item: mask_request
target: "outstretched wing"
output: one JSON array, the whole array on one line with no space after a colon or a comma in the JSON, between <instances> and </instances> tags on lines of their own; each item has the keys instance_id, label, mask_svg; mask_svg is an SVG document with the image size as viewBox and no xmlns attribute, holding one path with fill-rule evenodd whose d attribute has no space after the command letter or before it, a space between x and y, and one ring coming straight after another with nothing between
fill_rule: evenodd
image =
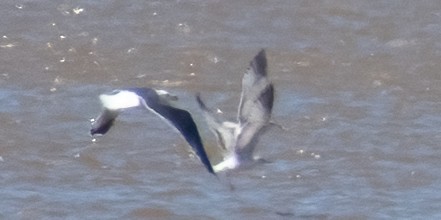
<instances>
[{"instance_id":1,"label":"outstretched wing","mask_svg":"<svg viewBox=\"0 0 441 220\"><path fill-rule=\"evenodd\" d=\"M241 125L248 122L257 122L262 121L266 122L268 120L272 110L274 97L273 94L273 88L271 83L267 77L267 62L265 52L264 50L261 50L254 58L251 62L249 67L243 77L242 82L242 89L240 102L238 112L238 120Z\"/></svg>"},{"instance_id":2,"label":"outstretched wing","mask_svg":"<svg viewBox=\"0 0 441 220\"><path fill-rule=\"evenodd\" d=\"M254 108L245 116L240 124L241 128L241 132L237 138L236 149L237 153L242 154L250 154L252 153L260 135L266 130L265 128L269 121L274 97L274 89L272 84L269 84L261 93L260 97L256 100L254 104Z\"/></svg>"},{"instance_id":3,"label":"outstretched wing","mask_svg":"<svg viewBox=\"0 0 441 220\"><path fill-rule=\"evenodd\" d=\"M215 174L204 148L196 125L190 113L184 110L172 107L167 104L167 100L162 100L171 98L167 96L163 97L164 93L158 94L155 90L148 88L130 88L132 89L116 90L109 94L100 95L100 99L103 105L104 110L102 112L92 123L91 134L104 134L109 130L118 114L122 110L128 108L136 107L142 104L146 108L167 121L172 126L177 129L197 154L204 165L210 173Z\"/></svg>"},{"instance_id":4,"label":"outstretched wing","mask_svg":"<svg viewBox=\"0 0 441 220\"><path fill-rule=\"evenodd\" d=\"M157 105L146 105L147 108L167 120L173 127L177 129L189 144L198 156L203 164L209 172L215 175L211 164L205 150L200 136L196 125L190 113L184 110L176 108L163 104L157 103Z\"/></svg>"},{"instance_id":5,"label":"outstretched wing","mask_svg":"<svg viewBox=\"0 0 441 220\"><path fill-rule=\"evenodd\" d=\"M251 141L258 141L254 138L268 122L270 118L274 99L274 89L272 84L267 77L267 63L265 51L261 50L254 58L251 63L242 80L242 90L238 113L238 120L241 127L241 132L238 138L236 147L238 151L243 150L248 147L250 152L254 149L249 145L254 145Z\"/></svg>"}]
</instances>

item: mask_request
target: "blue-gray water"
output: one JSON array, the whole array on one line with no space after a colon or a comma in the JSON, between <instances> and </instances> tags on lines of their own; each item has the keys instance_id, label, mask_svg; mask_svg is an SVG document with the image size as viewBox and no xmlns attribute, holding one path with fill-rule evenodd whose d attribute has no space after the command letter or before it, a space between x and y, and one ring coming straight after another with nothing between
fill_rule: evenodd
<instances>
[{"instance_id":1,"label":"blue-gray water","mask_svg":"<svg viewBox=\"0 0 441 220\"><path fill-rule=\"evenodd\" d=\"M440 150L441 106L441 4L437 1L350 1L334 0L312 1L222 1L218 0L166 1L73 1L7 1L0 2L0 186L0 218L6 219L441 219L441 154ZM209 105L219 107L227 118L234 118L239 98L241 77L250 60L262 47L267 50L270 76L275 85L277 95L272 119L289 130L272 129L262 137L256 153L273 162L250 169L231 173L218 179L207 173L198 160L193 157L185 141L157 117L140 109L123 114L108 134L93 141L89 134L89 119L97 116L100 110L98 95L122 87L145 86L168 90L179 95L180 99L175 105L191 111L199 126L209 155L215 164L220 159L215 140L204 123L193 97L196 92L201 92Z\"/></svg>"}]
</instances>

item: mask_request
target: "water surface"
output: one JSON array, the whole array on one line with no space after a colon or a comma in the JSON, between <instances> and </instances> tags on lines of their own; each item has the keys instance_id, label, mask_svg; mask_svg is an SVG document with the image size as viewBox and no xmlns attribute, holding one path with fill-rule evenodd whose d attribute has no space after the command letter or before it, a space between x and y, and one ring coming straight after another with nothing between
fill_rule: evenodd
<instances>
[{"instance_id":1,"label":"water surface","mask_svg":"<svg viewBox=\"0 0 441 220\"><path fill-rule=\"evenodd\" d=\"M1 18L0 49L0 138L3 142L0 146L0 217L7 219L320 219L436 219L441 217L441 190L440 115L441 5L436 1L234 1L202 0L182 1L42 1L2 1L0 9ZM272 119L289 129L285 131L273 129L263 136L256 153L273 162L252 169L235 172L218 179L207 173L183 140L158 118L142 110L129 111L119 117L117 125L105 136L92 140L88 133L90 119L100 112L98 94L122 87L145 86L168 90L179 95L180 100L175 104L192 112L201 131L209 156L215 164L221 159L213 137L204 123L193 97L196 92L201 92L209 105L219 107L227 118L234 119L239 97L241 77L250 60L262 47L267 50L269 73L275 85L277 95Z\"/></svg>"}]
</instances>

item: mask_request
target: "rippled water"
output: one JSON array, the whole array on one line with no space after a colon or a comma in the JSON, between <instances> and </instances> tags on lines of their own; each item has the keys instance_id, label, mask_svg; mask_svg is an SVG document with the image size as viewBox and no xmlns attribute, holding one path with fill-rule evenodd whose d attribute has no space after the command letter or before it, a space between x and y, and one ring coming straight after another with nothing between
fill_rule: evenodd
<instances>
[{"instance_id":1,"label":"rippled water","mask_svg":"<svg viewBox=\"0 0 441 220\"><path fill-rule=\"evenodd\" d=\"M441 4L437 1L287 1L221 1L217 0L169 1L7 1L0 2L0 67L0 136L2 143L0 147L0 218L11 219L326 219L437 219L441 217L441 154L439 149L441 121L441 63ZM96 116L101 109L97 95L121 87L146 86L168 90L179 95L178 106L190 110L198 123L211 160L216 163L221 159L214 139L204 123L192 95L200 91L210 106L219 106L226 117L234 118L239 98L241 76L249 61L262 48L267 49L269 72L278 93L272 118L289 130L273 129L262 137L257 153L272 163L223 175L218 179L207 173L183 140L158 118L139 109L119 116L117 125L106 135L93 141L89 134L89 119Z\"/></svg>"}]
</instances>

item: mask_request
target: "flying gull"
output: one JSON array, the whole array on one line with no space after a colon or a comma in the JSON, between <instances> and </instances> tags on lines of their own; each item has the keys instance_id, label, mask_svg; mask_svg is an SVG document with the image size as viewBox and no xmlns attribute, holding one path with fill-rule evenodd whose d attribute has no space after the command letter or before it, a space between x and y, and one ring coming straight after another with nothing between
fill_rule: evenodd
<instances>
[{"instance_id":1,"label":"flying gull","mask_svg":"<svg viewBox=\"0 0 441 220\"><path fill-rule=\"evenodd\" d=\"M224 150L224 160L212 168L216 172L248 166L264 160L253 156L253 152L258 141L258 137L264 132L270 123L270 119L273 105L274 95L274 90L273 85L267 77L267 63L265 51L261 50L254 58L251 62L249 67L245 73L242 80L242 89L239 107L238 106L237 122L228 122L230 121L221 122L216 118L212 110L208 108L202 100L199 94L196 95L196 99L202 111L210 129L215 134L219 146Z\"/></svg>"},{"instance_id":2,"label":"flying gull","mask_svg":"<svg viewBox=\"0 0 441 220\"><path fill-rule=\"evenodd\" d=\"M163 90L156 90L149 88L130 88L128 89L115 90L107 94L101 94L99 97L103 107L101 114L96 119L92 119L92 123L90 131L91 135L99 134L103 135L110 129L119 113L125 109L142 106L154 113L173 127L182 135L192 148L208 171L215 175L213 169L206 153L196 125L190 113L184 110L170 106L167 102L169 100L173 100L175 97Z\"/></svg>"}]
</instances>

